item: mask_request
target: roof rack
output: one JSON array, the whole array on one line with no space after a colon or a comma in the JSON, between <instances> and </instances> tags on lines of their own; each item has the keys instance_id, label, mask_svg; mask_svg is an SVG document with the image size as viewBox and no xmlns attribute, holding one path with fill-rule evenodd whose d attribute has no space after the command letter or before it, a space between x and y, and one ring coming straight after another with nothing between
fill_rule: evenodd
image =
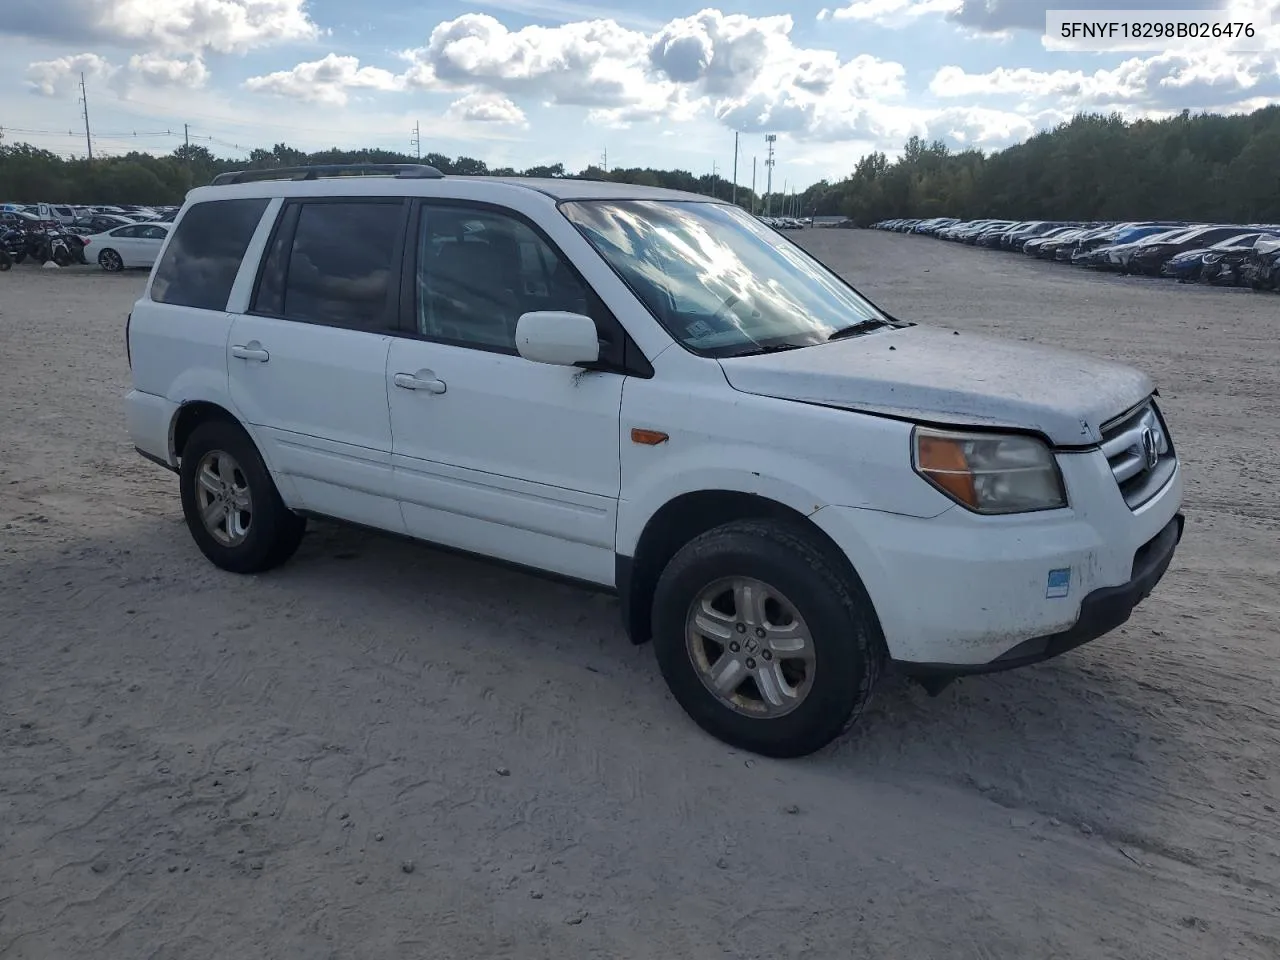
<instances>
[{"instance_id":1,"label":"roof rack","mask_svg":"<svg viewBox=\"0 0 1280 960\"><path fill-rule=\"evenodd\" d=\"M322 177L336 177L350 175L392 175L399 179L439 179L445 177L441 171L431 165L402 163L353 163L349 164L325 164L232 171L216 175L209 185L218 186L266 180L290 180L301 181L312 180Z\"/></svg>"}]
</instances>

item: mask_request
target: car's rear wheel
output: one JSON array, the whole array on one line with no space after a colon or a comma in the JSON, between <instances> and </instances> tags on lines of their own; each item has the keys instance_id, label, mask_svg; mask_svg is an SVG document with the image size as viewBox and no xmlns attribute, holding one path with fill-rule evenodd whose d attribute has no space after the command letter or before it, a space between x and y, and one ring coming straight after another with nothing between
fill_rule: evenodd
<instances>
[{"instance_id":1,"label":"car's rear wheel","mask_svg":"<svg viewBox=\"0 0 1280 960\"><path fill-rule=\"evenodd\" d=\"M115 251L111 249L105 249L98 255L98 263L106 272L118 272L122 271L124 266L123 261L119 254Z\"/></svg>"},{"instance_id":2,"label":"car's rear wheel","mask_svg":"<svg viewBox=\"0 0 1280 960\"><path fill-rule=\"evenodd\" d=\"M211 562L222 569L243 574L266 571L287 561L299 547L307 521L286 508L262 459L249 436L236 424L220 420L203 423L193 431L182 452L180 475L182 505L187 525L198 547Z\"/></svg>"},{"instance_id":3,"label":"car's rear wheel","mask_svg":"<svg viewBox=\"0 0 1280 960\"><path fill-rule=\"evenodd\" d=\"M755 520L729 523L696 537L676 554L660 577L653 603L654 648L661 670L676 700L701 728L730 745L773 757L800 757L826 746L852 724L866 703L884 660L884 637L865 590L854 573L800 524Z\"/></svg>"}]
</instances>

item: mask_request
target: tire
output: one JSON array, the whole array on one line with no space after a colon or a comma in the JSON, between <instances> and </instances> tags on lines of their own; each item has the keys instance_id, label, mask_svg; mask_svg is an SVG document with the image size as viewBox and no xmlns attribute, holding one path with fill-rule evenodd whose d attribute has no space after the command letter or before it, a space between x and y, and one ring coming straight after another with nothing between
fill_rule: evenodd
<instances>
[{"instance_id":1,"label":"tire","mask_svg":"<svg viewBox=\"0 0 1280 960\"><path fill-rule=\"evenodd\" d=\"M102 250L98 257L98 263L106 272L119 272L123 270L123 263L122 259L118 253L112 249L107 249Z\"/></svg>"},{"instance_id":2,"label":"tire","mask_svg":"<svg viewBox=\"0 0 1280 960\"><path fill-rule=\"evenodd\" d=\"M13 259L6 252L0 251L0 272L9 271L13 265Z\"/></svg>"},{"instance_id":3,"label":"tire","mask_svg":"<svg viewBox=\"0 0 1280 960\"><path fill-rule=\"evenodd\" d=\"M53 260L56 265L60 267L67 267L73 262L73 258L69 251L62 249L58 249L53 254Z\"/></svg>"},{"instance_id":4,"label":"tire","mask_svg":"<svg viewBox=\"0 0 1280 960\"><path fill-rule=\"evenodd\" d=\"M862 583L798 524L761 520L731 522L696 537L676 553L659 578L652 609L654 651L662 673L676 701L704 731L732 746L777 759L805 756L826 746L854 723L868 701L885 661L883 633ZM796 640L775 640L777 650L766 667L768 632L788 629L787 621L808 637L809 662L783 649ZM731 692L736 706L712 691L706 679L731 660L738 660L732 676L741 678ZM735 588L743 583L763 585L765 599L752 616L740 617L741 598ZM772 680L773 694L789 702L770 709L755 676ZM705 624L709 615L724 643L691 625L696 617ZM726 614L727 599L704 605L728 583L724 598L734 595L733 612ZM731 655L734 635L742 639ZM784 683L795 696L785 697Z\"/></svg>"},{"instance_id":5,"label":"tire","mask_svg":"<svg viewBox=\"0 0 1280 960\"><path fill-rule=\"evenodd\" d=\"M286 508L262 459L251 439L240 426L221 419L203 423L194 430L181 453L180 486L182 507L189 530L199 549L215 566L233 573L246 574L262 572L285 563L296 551L305 532L306 520ZM225 511L220 523L207 527L201 512L211 499L226 504L248 505L246 509ZM221 495L212 492L219 485L205 486L211 479L206 473L201 483L204 467L227 483Z\"/></svg>"}]
</instances>

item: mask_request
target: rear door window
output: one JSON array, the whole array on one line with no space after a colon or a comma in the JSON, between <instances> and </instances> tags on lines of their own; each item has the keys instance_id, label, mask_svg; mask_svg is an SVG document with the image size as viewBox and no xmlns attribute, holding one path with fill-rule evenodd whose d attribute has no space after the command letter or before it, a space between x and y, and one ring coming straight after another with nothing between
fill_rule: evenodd
<instances>
[{"instance_id":1,"label":"rear door window","mask_svg":"<svg viewBox=\"0 0 1280 960\"><path fill-rule=\"evenodd\" d=\"M306 322L370 331L394 331L399 258L408 206L404 199L359 199L299 201L287 205L263 268L253 305L253 312Z\"/></svg>"},{"instance_id":2,"label":"rear door window","mask_svg":"<svg viewBox=\"0 0 1280 960\"><path fill-rule=\"evenodd\" d=\"M205 201L191 206L180 221L154 276L151 295L154 302L221 311L226 309L228 299L245 252L269 203L266 197Z\"/></svg>"}]
</instances>

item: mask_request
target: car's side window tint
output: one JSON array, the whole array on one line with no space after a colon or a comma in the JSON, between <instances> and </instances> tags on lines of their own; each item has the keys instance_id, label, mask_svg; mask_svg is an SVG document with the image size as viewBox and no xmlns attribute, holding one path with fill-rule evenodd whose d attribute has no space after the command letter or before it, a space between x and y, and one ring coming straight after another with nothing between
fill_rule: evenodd
<instances>
[{"instance_id":1,"label":"car's side window tint","mask_svg":"<svg viewBox=\"0 0 1280 960\"><path fill-rule=\"evenodd\" d=\"M225 310L230 293L246 250L269 202L265 197L206 201L189 207L176 227L174 236L157 268L152 284L152 299L161 303L212 310Z\"/></svg>"},{"instance_id":2,"label":"car's side window tint","mask_svg":"<svg viewBox=\"0 0 1280 960\"><path fill-rule=\"evenodd\" d=\"M417 329L423 336L464 346L515 353L515 326L522 313L544 310L562 310L594 316L594 297L555 250L531 227L519 219L494 211L430 204L423 207L418 236Z\"/></svg>"},{"instance_id":3,"label":"car's side window tint","mask_svg":"<svg viewBox=\"0 0 1280 960\"><path fill-rule=\"evenodd\" d=\"M301 203L284 276L281 314L287 318L363 330L383 330L389 328L388 307L394 257L402 227L403 203L362 200Z\"/></svg>"}]
</instances>

